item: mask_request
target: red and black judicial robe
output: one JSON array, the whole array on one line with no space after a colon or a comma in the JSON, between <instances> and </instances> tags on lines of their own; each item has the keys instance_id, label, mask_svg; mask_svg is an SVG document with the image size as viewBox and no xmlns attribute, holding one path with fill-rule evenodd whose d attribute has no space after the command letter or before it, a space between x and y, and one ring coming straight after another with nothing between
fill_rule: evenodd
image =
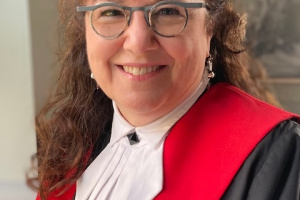
<instances>
[{"instance_id":1,"label":"red and black judicial robe","mask_svg":"<svg viewBox=\"0 0 300 200\"><path fill-rule=\"evenodd\" d=\"M164 177L163 190L157 195L156 200L176 199L207 200L221 199L226 200L272 200L276 199L287 200L296 200L300 199L299 193L300 189L300 135L299 116L284 111L256 99L237 88L225 83L220 83L211 87L174 126L167 137L164 146L163 161ZM66 193L59 197L55 197L55 193L48 199L52 200L62 200L73 199L76 192L76 183ZM108 142L109 138L94 149L92 158L98 155Z\"/></svg>"}]
</instances>

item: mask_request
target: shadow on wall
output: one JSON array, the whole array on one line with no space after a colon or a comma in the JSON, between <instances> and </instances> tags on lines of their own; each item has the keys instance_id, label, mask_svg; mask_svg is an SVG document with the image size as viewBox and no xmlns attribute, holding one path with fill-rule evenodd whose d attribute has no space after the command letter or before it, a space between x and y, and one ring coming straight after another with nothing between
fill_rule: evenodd
<instances>
[{"instance_id":1,"label":"shadow on wall","mask_svg":"<svg viewBox=\"0 0 300 200\"><path fill-rule=\"evenodd\" d=\"M279 0L254 0L250 1L244 0L240 1L236 0L236 6L247 14L248 23L247 24L247 43L250 44L252 54L262 63L265 68L270 79L269 81L274 93L284 108L290 111L300 114L300 12L300 0L287 0L283 1Z\"/></svg>"}]
</instances>

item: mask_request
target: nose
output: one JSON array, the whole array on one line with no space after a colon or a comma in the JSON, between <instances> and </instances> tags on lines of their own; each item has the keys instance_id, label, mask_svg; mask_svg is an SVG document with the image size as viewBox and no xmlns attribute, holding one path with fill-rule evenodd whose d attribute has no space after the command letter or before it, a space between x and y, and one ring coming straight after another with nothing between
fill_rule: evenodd
<instances>
[{"instance_id":1,"label":"nose","mask_svg":"<svg viewBox=\"0 0 300 200\"><path fill-rule=\"evenodd\" d=\"M132 13L132 15L131 22L123 34L124 34L125 40L123 46L123 48L132 52L138 55L139 54L143 54L148 51L154 50L158 48L158 41L156 40L156 36L154 32L148 25L145 19L144 14L142 11L136 11Z\"/></svg>"}]
</instances>

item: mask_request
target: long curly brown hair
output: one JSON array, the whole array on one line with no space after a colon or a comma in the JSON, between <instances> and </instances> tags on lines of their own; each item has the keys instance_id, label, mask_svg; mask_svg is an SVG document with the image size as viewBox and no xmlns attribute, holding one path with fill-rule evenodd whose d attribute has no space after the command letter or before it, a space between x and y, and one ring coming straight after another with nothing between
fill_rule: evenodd
<instances>
[{"instance_id":1,"label":"long curly brown hair","mask_svg":"<svg viewBox=\"0 0 300 200\"><path fill-rule=\"evenodd\" d=\"M39 193L42 199L46 199L49 194L55 190L61 188L65 189L71 184L75 182L83 172L86 166L86 156L89 151L101 137L105 124L112 119L113 112L111 100L103 93L101 89L96 90L96 83L90 77L90 71L87 58L85 35L85 28L84 20L85 14L76 12L75 7L83 4L85 0L59 0L60 20L60 42L59 59L61 67L60 75L54 93L49 101L41 111L36 119L38 171ZM237 13L234 9L230 0L206 0L208 13L206 20L207 31L213 33L211 44L211 54L213 58L213 65L216 76L213 80L212 84L219 82L228 82L261 99L268 102L274 102L265 91L261 82L262 74L260 70L255 69L251 65L251 60L244 48L243 42L245 35L245 18Z\"/></svg>"}]
</instances>

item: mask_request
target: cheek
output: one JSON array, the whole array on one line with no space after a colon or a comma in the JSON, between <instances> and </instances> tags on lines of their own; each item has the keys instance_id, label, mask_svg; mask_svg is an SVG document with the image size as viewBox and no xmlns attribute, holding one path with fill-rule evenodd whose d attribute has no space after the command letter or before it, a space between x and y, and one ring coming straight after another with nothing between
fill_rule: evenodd
<instances>
[{"instance_id":1,"label":"cheek","mask_svg":"<svg viewBox=\"0 0 300 200\"><path fill-rule=\"evenodd\" d=\"M202 78L202 76L205 64L205 60L207 56L207 52L209 52L208 41L209 36L202 34L200 29L198 33L192 34L184 34L175 38L172 38L172 40L165 40L160 43L168 53L173 59L175 64L172 73L173 80L178 83L186 83L177 85L177 87L185 89L195 86L195 84L199 83Z\"/></svg>"},{"instance_id":2,"label":"cheek","mask_svg":"<svg viewBox=\"0 0 300 200\"><path fill-rule=\"evenodd\" d=\"M90 25L89 20L87 16L86 23L86 34L87 52L89 61L91 65L91 68L96 67L92 65L96 62L96 65L102 63L108 64L108 60L117 52L120 47L120 42L117 41L119 40L108 40L103 38L95 33L95 32Z\"/></svg>"},{"instance_id":3,"label":"cheek","mask_svg":"<svg viewBox=\"0 0 300 200\"><path fill-rule=\"evenodd\" d=\"M188 43L189 43L188 41L180 39L181 38L173 38L173 40L166 40L159 43L164 47L164 48L167 53L176 61L186 60L190 55L191 52L192 54L191 48Z\"/></svg>"},{"instance_id":4,"label":"cheek","mask_svg":"<svg viewBox=\"0 0 300 200\"><path fill-rule=\"evenodd\" d=\"M108 83L110 82L112 76L109 64L109 59L111 56L112 49L107 50L110 45L109 45L104 41L103 41L101 37L94 33L94 32L91 28L87 27L86 28L86 38L87 52L88 60L91 72L93 73L96 81L100 88L105 91L109 91ZM106 49L106 50L105 52L104 49Z\"/></svg>"},{"instance_id":5,"label":"cheek","mask_svg":"<svg viewBox=\"0 0 300 200\"><path fill-rule=\"evenodd\" d=\"M104 58L108 58L112 55L110 55L113 50L112 46L107 44L107 42L103 41L103 39L99 36L89 30L87 30L86 36L87 48L87 52L89 61L91 65L92 68L95 61L96 63L100 62L104 62L106 59Z\"/></svg>"},{"instance_id":6,"label":"cheek","mask_svg":"<svg viewBox=\"0 0 300 200\"><path fill-rule=\"evenodd\" d=\"M172 40L161 42L161 44L164 48L167 53L173 58L175 63L178 64L187 65L185 66L194 65L198 65L207 57L206 53L207 49L207 45L205 44L204 40L194 39L195 40L191 39L194 37L179 37L177 38Z\"/></svg>"},{"instance_id":7,"label":"cheek","mask_svg":"<svg viewBox=\"0 0 300 200\"><path fill-rule=\"evenodd\" d=\"M87 52L89 64L91 69L95 76L97 80L101 75L107 75L107 73L110 73L110 61L112 57L116 54L119 49L119 44L115 41L106 40L102 38L93 31L92 28L87 27L86 30L86 38Z\"/></svg>"}]
</instances>

